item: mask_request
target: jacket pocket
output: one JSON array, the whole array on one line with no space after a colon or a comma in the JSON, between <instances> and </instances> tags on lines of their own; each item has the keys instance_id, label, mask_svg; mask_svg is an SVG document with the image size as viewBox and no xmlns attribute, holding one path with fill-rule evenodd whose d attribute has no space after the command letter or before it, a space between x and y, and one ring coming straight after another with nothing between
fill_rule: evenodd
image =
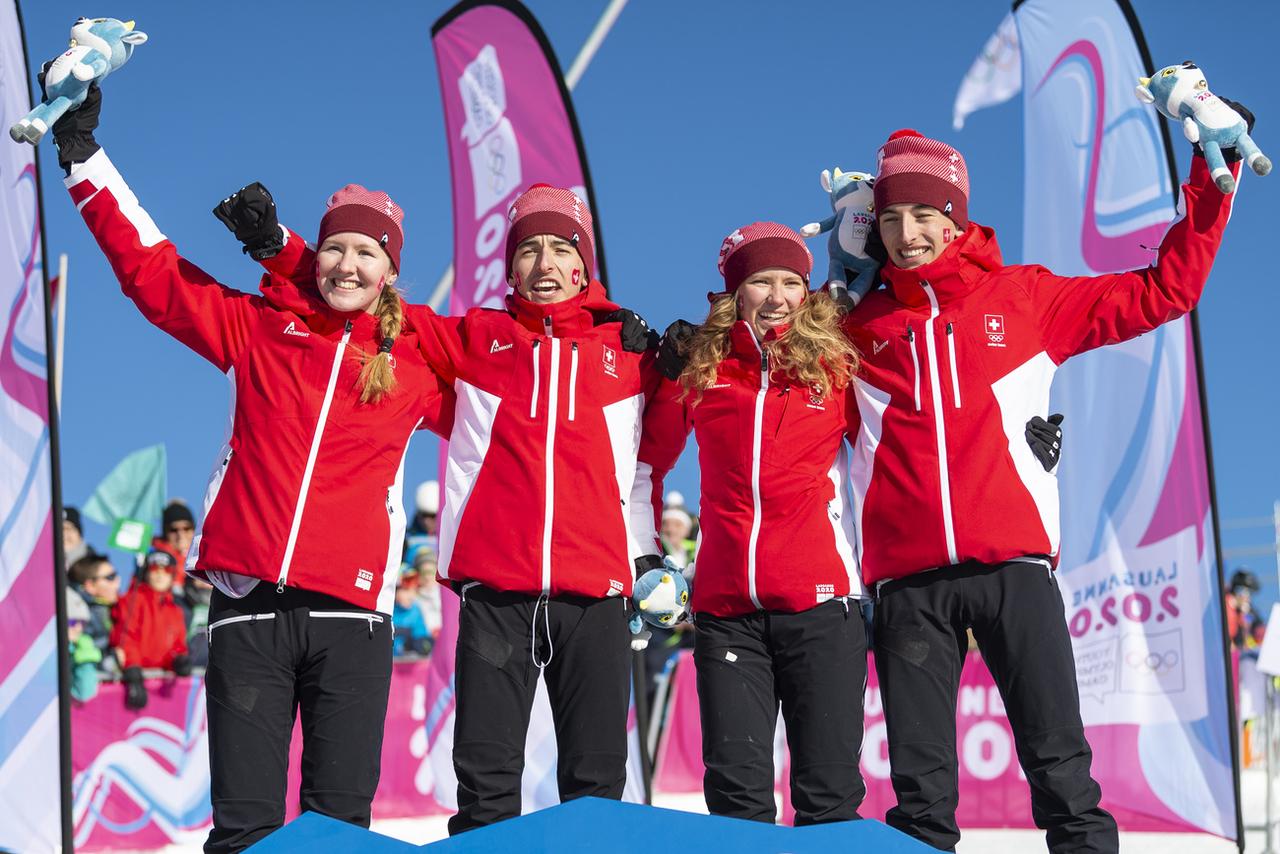
<instances>
[{"instance_id":1,"label":"jacket pocket","mask_svg":"<svg viewBox=\"0 0 1280 854\"><path fill-rule=\"evenodd\" d=\"M309 618L362 620L367 623L369 636L372 637L374 633L374 626L385 622L385 616L374 612L352 611L313 611L309 613Z\"/></svg>"},{"instance_id":2,"label":"jacket pocket","mask_svg":"<svg viewBox=\"0 0 1280 854\"><path fill-rule=\"evenodd\" d=\"M206 631L208 642L212 647L214 630L228 625L245 622L252 623L262 621L273 620L278 616L274 613L258 613L233 616L220 619L208 624Z\"/></svg>"}]
</instances>

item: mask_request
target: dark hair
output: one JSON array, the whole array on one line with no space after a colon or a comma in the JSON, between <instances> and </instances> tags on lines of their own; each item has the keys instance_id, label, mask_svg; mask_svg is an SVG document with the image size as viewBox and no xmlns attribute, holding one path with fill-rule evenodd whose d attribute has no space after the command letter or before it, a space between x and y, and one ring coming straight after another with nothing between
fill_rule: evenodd
<instances>
[{"instance_id":1,"label":"dark hair","mask_svg":"<svg viewBox=\"0 0 1280 854\"><path fill-rule=\"evenodd\" d=\"M68 570L68 575L71 583L76 586L82 586L87 582L95 579L97 567L103 562L109 563L109 559L104 555L91 552L74 562Z\"/></svg>"}]
</instances>

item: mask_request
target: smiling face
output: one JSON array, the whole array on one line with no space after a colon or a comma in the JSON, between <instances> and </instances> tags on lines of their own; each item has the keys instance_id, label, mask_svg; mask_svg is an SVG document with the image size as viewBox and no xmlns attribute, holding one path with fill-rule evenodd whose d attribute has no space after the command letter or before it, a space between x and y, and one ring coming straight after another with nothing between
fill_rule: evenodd
<instances>
[{"instance_id":1,"label":"smiling face","mask_svg":"<svg viewBox=\"0 0 1280 854\"><path fill-rule=\"evenodd\" d=\"M770 330L790 323L791 315L802 303L808 292L804 279L797 272L784 268L765 268L749 275L737 289L736 295L739 318L748 322L756 336L761 341Z\"/></svg>"},{"instance_id":2,"label":"smiling face","mask_svg":"<svg viewBox=\"0 0 1280 854\"><path fill-rule=\"evenodd\" d=\"M576 248L569 241L551 234L532 235L517 245L511 263L512 276L510 282L521 296L535 304L553 304L569 299L577 295L585 285L584 263Z\"/></svg>"},{"instance_id":3,"label":"smiling face","mask_svg":"<svg viewBox=\"0 0 1280 854\"><path fill-rule=\"evenodd\" d=\"M347 312L358 311L375 312L379 293L384 285L394 283L397 275L386 252L371 237L355 232L341 232L327 236L319 248L316 257L316 277L319 290L328 305L337 311Z\"/></svg>"},{"instance_id":4,"label":"smiling face","mask_svg":"<svg viewBox=\"0 0 1280 854\"><path fill-rule=\"evenodd\" d=\"M959 230L954 222L934 207L920 204L893 204L878 214L878 226L889 260L899 268L911 269L923 266L937 259L952 241L959 236Z\"/></svg>"}]
</instances>

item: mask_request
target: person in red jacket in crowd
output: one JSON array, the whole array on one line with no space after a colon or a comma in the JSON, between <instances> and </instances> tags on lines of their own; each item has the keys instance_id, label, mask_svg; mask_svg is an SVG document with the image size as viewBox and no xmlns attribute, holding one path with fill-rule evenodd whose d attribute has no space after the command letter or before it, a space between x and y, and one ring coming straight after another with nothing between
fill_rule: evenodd
<instances>
[{"instance_id":1,"label":"person in red jacket in crowd","mask_svg":"<svg viewBox=\"0 0 1280 854\"><path fill-rule=\"evenodd\" d=\"M184 575L183 568L186 563L189 550L194 538L195 530L195 520L191 509L182 500L172 499L163 507L160 533L152 539L152 549L167 552L175 558L175 590L180 593L184 585Z\"/></svg>"},{"instance_id":2,"label":"person in red jacket in crowd","mask_svg":"<svg viewBox=\"0 0 1280 854\"><path fill-rule=\"evenodd\" d=\"M191 672L183 613L173 594L174 575L178 567L173 557L167 552L153 551L148 554L140 571L140 581L116 605L112 613L113 626L110 642L122 667L126 707L140 709L147 705L148 695L143 679L143 669L165 669L184 676Z\"/></svg>"},{"instance_id":3,"label":"person in red jacket in crowd","mask_svg":"<svg viewBox=\"0 0 1280 854\"><path fill-rule=\"evenodd\" d=\"M230 435L219 453L204 501L202 528L191 543L187 571L214 584L209 616L210 655L206 678L213 822L205 852L241 851L284 823L289 747L295 719L300 713L303 736L300 807L367 827L377 781L391 670L391 611L405 521L402 499L403 461L412 432L425 427L447 436L452 418L452 393L427 366L394 284L400 271L403 211L385 194L351 184L333 194L321 222L309 289L275 277L264 276L261 295L226 287L182 257L156 226L94 138L101 95L95 86L85 102L52 128L68 190L123 287L147 319L215 365L233 385ZM227 209L237 213L243 205L228 199Z\"/></svg>"},{"instance_id":4,"label":"person in red jacket in crowd","mask_svg":"<svg viewBox=\"0 0 1280 854\"><path fill-rule=\"evenodd\" d=\"M871 293L846 317L846 331L861 355L850 433L857 436L852 467L862 578L876 589L875 652L897 805L887 814L888 823L940 849L951 849L958 842L955 713L958 684L970 627L1004 699L1021 765L1030 785L1034 819L1054 851L1117 851L1117 824L1099 805L1101 790L1090 774L1091 752L1081 722L1073 654L1055 574L1059 538L1056 476L1024 444L1024 422L1047 411L1051 379L1058 365L1077 353L1136 337L1191 310L1201 294L1230 212L1231 200L1216 189L1201 155L1193 158L1190 180L1182 189L1185 215L1168 229L1154 265L1144 270L1091 277L1062 277L1038 266L1005 266L993 231L968 218L969 181L963 156L947 144L903 129L882 145L874 191L879 233L888 257L881 274L888 287Z\"/></svg>"},{"instance_id":5,"label":"person in red jacket in crowd","mask_svg":"<svg viewBox=\"0 0 1280 854\"><path fill-rule=\"evenodd\" d=\"M771 823L775 822L773 739L779 706L785 719L791 758L791 785L797 825L857 819L865 789L858 765L863 732L862 698L867 672L867 637L859 601L865 594L854 555L852 512L848 489L847 389L859 358L840 330L838 308L827 294L807 290L813 260L800 235L783 225L759 221L735 230L722 244L719 266L725 289L712 295L709 317L685 343L686 363L678 381L665 381L646 410L637 476L638 490L648 490L634 504L633 526L653 545L648 566L660 565L655 509L660 512L664 478L678 458L692 429L699 447L701 533L691 608L696 613L695 659L702 726L705 798L710 813Z\"/></svg>"},{"instance_id":6,"label":"person in red jacket in crowd","mask_svg":"<svg viewBox=\"0 0 1280 854\"><path fill-rule=\"evenodd\" d=\"M429 366L457 392L457 410L445 468L445 500L439 516L439 577L462 596L455 676L456 702L453 757L458 783L458 813L448 822L451 835L520 815L525 740L539 674L544 677L554 717L558 751L557 780L561 801L587 796L620 799L626 778L626 724L630 686L630 651L627 610L636 559L643 551L631 535L628 517L644 403L658 379L651 349L657 338L638 316L609 301L595 275L593 216L572 191L539 183L515 198L509 213L505 249L506 271L511 290L504 309L476 308L459 317L440 317L424 306L407 307ZM312 263L303 241L287 230L283 251L265 262L269 269L303 282ZM591 519L591 534L584 534L582 520Z\"/></svg>"}]
</instances>

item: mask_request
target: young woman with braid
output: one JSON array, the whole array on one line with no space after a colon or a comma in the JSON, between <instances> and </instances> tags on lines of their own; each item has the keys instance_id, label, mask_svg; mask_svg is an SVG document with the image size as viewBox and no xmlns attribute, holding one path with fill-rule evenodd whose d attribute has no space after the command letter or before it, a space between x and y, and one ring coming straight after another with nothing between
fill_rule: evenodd
<instances>
[{"instance_id":1,"label":"young woman with braid","mask_svg":"<svg viewBox=\"0 0 1280 854\"><path fill-rule=\"evenodd\" d=\"M233 384L231 430L218 458L205 499L203 529L189 550L188 570L214 584L209 619L210 656L206 680L213 816L206 852L240 851L279 827L284 821L289 745L297 708L303 732L300 807L368 827L377 780L391 669L393 595L405 524L401 503L403 462L410 435L421 427L448 434L453 412L453 392L427 368L395 287L403 241L402 212L387 195L350 184L332 195L320 226L313 290L267 275L255 295L225 287L182 257L149 217L93 137L100 100L98 91L53 127L69 191L128 295L151 322L216 365Z\"/></svg>"}]
</instances>

